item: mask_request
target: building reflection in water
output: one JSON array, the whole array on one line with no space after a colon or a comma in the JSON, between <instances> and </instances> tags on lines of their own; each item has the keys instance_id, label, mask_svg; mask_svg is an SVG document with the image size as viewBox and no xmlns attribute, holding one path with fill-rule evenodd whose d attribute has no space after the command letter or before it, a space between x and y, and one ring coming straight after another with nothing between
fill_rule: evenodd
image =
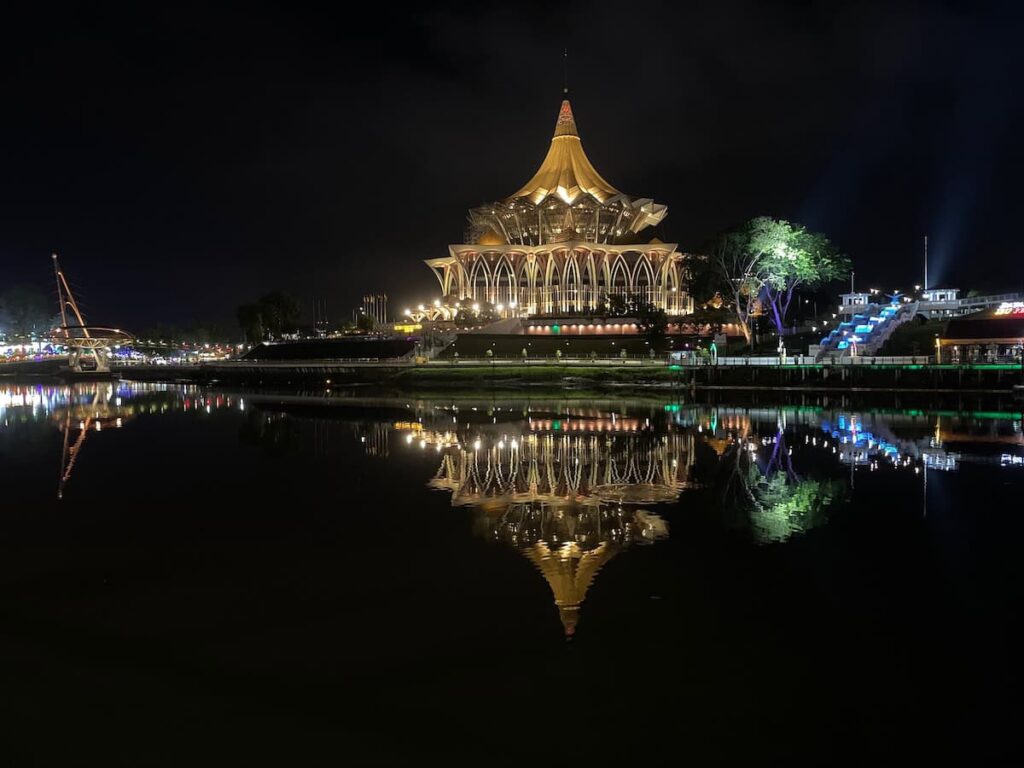
<instances>
[{"instance_id":1,"label":"building reflection in water","mask_svg":"<svg viewBox=\"0 0 1024 768\"><path fill-rule=\"evenodd\" d=\"M502 543L515 548L535 565L550 586L566 636L572 636L575 632L581 606L592 583L605 564L618 553L635 544L647 544L668 536L668 524L657 514L631 506L610 504L606 502L586 503L571 502L551 503L537 501L494 506L487 503L479 505L481 529L485 534Z\"/></svg>"},{"instance_id":2,"label":"building reflection in water","mask_svg":"<svg viewBox=\"0 0 1024 768\"><path fill-rule=\"evenodd\" d=\"M58 497L68 492L84 445L140 416L185 412L201 419L220 409L240 412L239 441L261 445L273 456L312 450L315 456L333 456L332 425L344 425L345 443L355 438L369 457L392 460L395 440L437 454L438 466L428 486L450 493L453 506L473 509L481 536L516 549L536 567L551 588L566 634L574 634L587 593L606 563L627 548L664 539L669 532L664 504L681 516L707 512L727 526L742 529L755 544L778 544L823 524L840 503L852 496L858 473L883 471L919 475L926 502L928 469L954 470L967 461L1024 468L1024 432L1018 412L937 413L781 407L663 405L614 399L587 402L530 400L496 405L300 393L216 392L190 385L101 382L96 384L0 386L0 428L16 439L19 429L55 428L63 433L58 480ZM99 467L79 482L95 484L110 468Z\"/></svg>"},{"instance_id":3,"label":"building reflection in water","mask_svg":"<svg viewBox=\"0 0 1024 768\"><path fill-rule=\"evenodd\" d=\"M518 550L535 565L551 589L566 636L573 636L587 591L604 565L618 553L633 545L648 544L668 536L668 523L643 506L675 501L690 482L695 437L690 432L661 435L632 431L608 435L603 420L566 422L531 419L528 434L484 434L462 441L453 433L411 428L405 440L441 449L440 466L428 486L451 492L452 505L473 507L481 534Z\"/></svg>"}]
</instances>

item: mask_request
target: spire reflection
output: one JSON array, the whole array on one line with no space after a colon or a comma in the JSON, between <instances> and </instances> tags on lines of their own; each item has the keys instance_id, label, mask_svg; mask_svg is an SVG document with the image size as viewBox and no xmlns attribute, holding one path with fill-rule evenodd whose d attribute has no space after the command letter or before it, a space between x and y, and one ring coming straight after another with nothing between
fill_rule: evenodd
<instances>
[{"instance_id":1,"label":"spire reflection","mask_svg":"<svg viewBox=\"0 0 1024 768\"><path fill-rule=\"evenodd\" d=\"M574 635L586 593L605 564L618 553L633 545L649 544L669 536L666 520L641 506L676 501L684 489L690 487L694 453L693 433L661 435L637 432L610 435L588 433L586 423L579 426L582 435L553 430L551 421L534 421L530 435L486 435L461 441L452 433L415 430L418 442L442 446L443 456L429 487L450 492L453 506L470 506L476 513L478 531L488 538L516 549L537 568L550 587L567 638Z\"/></svg>"}]
</instances>

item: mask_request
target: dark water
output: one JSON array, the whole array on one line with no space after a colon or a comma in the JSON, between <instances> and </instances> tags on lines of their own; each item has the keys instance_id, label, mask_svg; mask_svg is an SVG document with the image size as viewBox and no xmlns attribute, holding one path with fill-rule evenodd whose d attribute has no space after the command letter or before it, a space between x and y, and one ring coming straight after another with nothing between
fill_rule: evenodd
<instances>
[{"instance_id":1,"label":"dark water","mask_svg":"<svg viewBox=\"0 0 1024 768\"><path fill-rule=\"evenodd\" d=\"M1 743L7 764L119 765L420 763L433 758L486 764L815 762L948 760L973 765L1017 763L1024 579L1019 552L1024 525L1024 442L1019 414L689 404L662 399L610 400L509 396L386 398L223 391L159 385L0 388L0 649L3 661Z\"/></svg>"}]
</instances>

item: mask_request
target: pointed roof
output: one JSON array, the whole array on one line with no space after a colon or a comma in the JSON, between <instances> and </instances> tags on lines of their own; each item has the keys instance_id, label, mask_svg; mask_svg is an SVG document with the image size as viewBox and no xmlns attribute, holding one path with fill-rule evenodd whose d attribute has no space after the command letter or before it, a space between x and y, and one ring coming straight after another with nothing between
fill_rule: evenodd
<instances>
[{"instance_id":1,"label":"pointed roof","mask_svg":"<svg viewBox=\"0 0 1024 768\"><path fill-rule=\"evenodd\" d=\"M534 177L508 199L524 197L536 205L552 194L557 194L564 202L571 204L588 193L602 203L620 193L601 176L592 165L583 150L569 100L562 102L550 148Z\"/></svg>"}]
</instances>

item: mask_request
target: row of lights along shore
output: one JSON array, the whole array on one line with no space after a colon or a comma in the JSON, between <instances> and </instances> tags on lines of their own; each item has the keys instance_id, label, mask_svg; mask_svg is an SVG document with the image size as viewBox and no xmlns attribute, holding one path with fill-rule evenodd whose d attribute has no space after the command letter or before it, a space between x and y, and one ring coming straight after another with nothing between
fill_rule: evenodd
<instances>
[{"instance_id":1,"label":"row of lights along shore","mask_svg":"<svg viewBox=\"0 0 1024 768\"><path fill-rule=\"evenodd\" d=\"M541 324L528 326L528 331L546 331L550 332L554 327L560 330L592 328L600 329L605 328L630 328L635 329L639 326L635 323L609 323L605 324L599 323L587 323L571 324L555 324L547 325Z\"/></svg>"}]
</instances>

